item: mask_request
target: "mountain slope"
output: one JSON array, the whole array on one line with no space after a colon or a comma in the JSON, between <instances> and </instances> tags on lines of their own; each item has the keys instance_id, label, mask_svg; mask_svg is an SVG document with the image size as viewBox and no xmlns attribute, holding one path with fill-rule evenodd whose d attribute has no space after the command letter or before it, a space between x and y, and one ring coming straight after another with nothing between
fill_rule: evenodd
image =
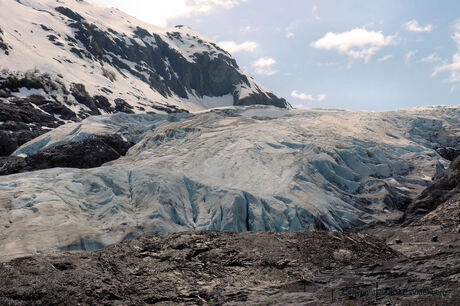
<instances>
[{"instance_id":1,"label":"mountain slope","mask_svg":"<svg viewBox=\"0 0 460 306\"><path fill-rule=\"evenodd\" d=\"M438 167L446 167L449 163L435 151L440 147L454 147L459 143L460 111L459 107L439 107L412 109L389 112L356 112L336 110L285 110L269 107L254 106L244 108L236 107L195 114L119 114L89 118L79 123L66 124L24 145L13 154L17 157L34 154L67 143L79 142L96 135L119 135L128 142L135 143L124 157L92 169L69 169L57 168L0 177L0 253L4 258L45 251L73 248L95 249L130 237L190 230L230 230L238 232L260 230L291 231L311 228L338 230L376 221L398 220L409 202L428 186Z\"/></svg>"},{"instance_id":2,"label":"mountain slope","mask_svg":"<svg viewBox=\"0 0 460 306\"><path fill-rule=\"evenodd\" d=\"M20 0L5 0L0 2L0 100L0 112L9 104L28 109L27 117L52 116L52 127L69 121L76 121L90 116L116 112L139 113L151 112L164 113L183 111L194 111L223 106L261 104L289 108L289 103L264 88L240 70L231 55L188 27L180 26L170 29L162 29L137 20L116 9L101 8L79 0ZM5 131L15 135L19 125L27 124L34 134L15 136L17 141L8 143L10 147L31 139L50 127L49 120L15 120L15 128L0 125L0 132ZM9 154L11 150L2 147L0 154ZM5 118L0 118L0 122L6 122Z\"/></svg>"}]
</instances>

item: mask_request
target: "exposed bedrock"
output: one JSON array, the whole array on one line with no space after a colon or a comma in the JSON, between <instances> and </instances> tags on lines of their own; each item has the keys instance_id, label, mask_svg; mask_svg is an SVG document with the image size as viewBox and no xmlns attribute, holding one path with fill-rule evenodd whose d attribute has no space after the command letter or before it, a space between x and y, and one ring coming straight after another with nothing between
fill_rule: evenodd
<instances>
[{"instance_id":1,"label":"exposed bedrock","mask_svg":"<svg viewBox=\"0 0 460 306\"><path fill-rule=\"evenodd\" d=\"M84 169L98 167L105 163L119 158L125 155L128 150L133 144L124 140L118 135L105 135L101 136L95 136L84 140L80 142L72 142L55 146L51 148L39 151L26 157L14 156L4 157L0 159L0 175L6 175L25 172L59 167L78 168Z\"/></svg>"},{"instance_id":2,"label":"exposed bedrock","mask_svg":"<svg viewBox=\"0 0 460 306\"><path fill-rule=\"evenodd\" d=\"M452 161L457 157L460 156L460 147L455 148L451 147L441 147L436 150L441 156L447 160Z\"/></svg>"},{"instance_id":3,"label":"exposed bedrock","mask_svg":"<svg viewBox=\"0 0 460 306\"><path fill-rule=\"evenodd\" d=\"M429 186L410 204L405 212L404 219L407 223L416 220L433 211L444 203L460 195L460 157L456 157L451 163L448 169L442 172L435 177L431 185ZM460 210L456 213L459 214Z\"/></svg>"},{"instance_id":4,"label":"exposed bedrock","mask_svg":"<svg viewBox=\"0 0 460 306\"><path fill-rule=\"evenodd\" d=\"M66 107L58 103L44 100L43 97L32 96L28 98L18 98L10 100L8 103L0 102L0 156L6 156L12 153L21 145L45 133L51 129L63 124L64 122L37 107L37 105L54 113L62 114L62 119L73 119L75 115Z\"/></svg>"}]
</instances>

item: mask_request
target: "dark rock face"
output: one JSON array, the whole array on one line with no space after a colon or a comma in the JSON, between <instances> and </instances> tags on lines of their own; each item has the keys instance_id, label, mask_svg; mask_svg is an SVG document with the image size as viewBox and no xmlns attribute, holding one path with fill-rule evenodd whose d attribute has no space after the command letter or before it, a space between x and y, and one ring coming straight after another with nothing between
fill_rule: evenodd
<instances>
[{"instance_id":1,"label":"dark rock face","mask_svg":"<svg viewBox=\"0 0 460 306\"><path fill-rule=\"evenodd\" d=\"M24 158L14 156L6 157L0 160L0 175L7 175L17 173L58 167L81 168L90 168L97 167L105 163L119 158L125 155L128 150L133 144L125 141L118 135L105 135L103 136L98 136L78 142L74 142L53 147L49 149L43 150Z\"/></svg>"},{"instance_id":2,"label":"dark rock face","mask_svg":"<svg viewBox=\"0 0 460 306\"><path fill-rule=\"evenodd\" d=\"M67 107L61 103L52 100L48 100L42 96L38 95L30 95L27 99L33 104L42 110L49 114L57 115L63 120L77 121L79 119L74 112Z\"/></svg>"},{"instance_id":3,"label":"dark rock face","mask_svg":"<svg viewBox=\"0 0 460 306\"><path fill-rule=\"evenodd\" d=\"M5 43L2 37L3 35L3 31L0 27L0 50L4 50L3 51L5 55L9 55L9 50L12 48L7 44Z\"/></svg>"},{"instance_id":4,"label":"dark rock face","mask_svg":"<svg viewBox=\"0 0 460 306\"><path fill-rule=\"evenodd\" d=\"M85 19L80 15L78 13L74 12L70 9L66 7L56 7L55 10L69 18L74 20L77 21L81 21Z\"/></svg>"},{"instance_id":5,"label":"dark rock face","mask_svg":"<svg viewBox=\"0 0 460 306\"><path fill-rule=\"evenodd\" d=\"M10 154L21 145L68 121L77 121L88 116L88 112L84 112L76 115L66 104L70 104L68 97L70 93L64 85L57 80L53 80L48 74L42 74L38 71L29 71L23 74L8 74L0 77L0 98L5 98L0 104L0 156L6 156ZM97 106L92 99L87 93L84 86L80 84L76 84L72 89L72 95L83 104L91 106L90 114L100 114ZM14 94L23 89L32 90L40 90L49 97L46 98L40 94L32 94L25 98L14 97ZM96 100L101 104L100 99Z\"/></svg>"},{"instance_id":6,"label":"dark rock face","mask_svg":"<svg viewBox=\"0 0 460 306\"><path fill-rule=\"evenodd\" d=\"M82 84L76 84L74 83L70 89L70 90L72 94L78 102L86 106L90 109L90 115L99 115L101 114L94 100L87 92L84 85Z\"/></svg>"},{"instance_id":7,"label":"dark rock face","mask_svg":"<svg viewBox=\"0 0 460 306\"><path fill-rule=\"evenodd\" d=\"M436 150L440 156L441 155L444 158L450 161L453 161L456 157L460 156L460 148L445 147L441 147Z\"/></svg>"},{"instance_id":8,"label":"dark rock face","mask_svg":"<svg viewBox=\"0 0 460 306\"><path fill-rule=\"evenodd\" d=\"M73 113L63 105L35 97L21 99L13 99L8 103L0 103L0 156L5 156L10 154L21 145L43 134L52 128L55 128L64 123L53 116L38 109L33 105L41 105L47 109L53 109L60 113L67 118L73 118Z\"/></svg>"},{"instance_id":9,"label":"dark rock face","mask_svg":"<svg viewBox=\"0 0 460 306\"><path fill-rule=\"evenodd\" d=\"M97 95L93 97L94 101L94 102L98 108L103 110L108 113L114 112L109 101L106 97L99 95Z\"/></svg>"},{"instance_id":10,"label":"dark rock face","mask_svg":"<svg viewBox=\"0 0 460 306\"><path fill-rule=\"evenodd\" d=\"M57 8L57 10L74 21L68 25L76 30L75 38L86 48L73 50L79 57L106 62L120 71L126 71L147 83L165 97L169 96L173 93L183 98L188 98L187 92L194 90L199 96L222 96L234 92L237 85L242 83L251 86L247 77L239 72L236 62L229 54L212 43L198 41L198 43L211 46L223 52L217 56L212 58L214 51L194 54L195 63L191 63L159 36L139 27L134 30L134 34L142 40L155 41L155 46L148 43L141 45L135 40L113 30L103 31L93 24L89 24L79 15L66 8ZM241 100L235 95L234 105L250 105L254 104L273 105L284 108L289 107L288 103L272 94L265 94L261 93ZM183 40L182 34L178 31L167 33L170 39ZM128 66L123 60L138 63L135 67ZM104 55L113 54L109 58ZM171 69L176 73L171 73ZM126 43L127 39L130 43Z\"/></svg>"},{"instance_id":11,"label":"dark rock face","mask_svg":"<svg viewBox=\"0 0 460 306\"><path fill-rule=\"evenodd\" d=\"M14 156L6 156L4 157L0 157L0 175L4 175L11 174L19 172L19 170L24 168L27 167L27 163L25 159L26 158Z\"/></svg>"},{"instance_id":12,"label":"dark rock face","mask_svg":"<svg viewBox=\"0 0 460 306\"><path fill-rule=\"evenodd\" d=\"M460 157L456 157L451 163L449 168L435 177L433 183L428 187L410 204L405 212L404 219L407 223L418 219L430 212L434 210L439 206L454 197L460 195Z\"/></svg>"},{"instance_id":13,"label":"dark rock face","mask_svg":"<svg viewBox=\"0 0 460 306\"><path fill-rule=\"evenodd\" d=\"M22 76L11 74L4 77L0 78L0 90L1 90L7 93L18 92L20 88L35 89L42 89L47 92L58 90L58 84L52 80L48 74L40 74L39 71L28 71Z\"/></svg>"},{"instance_id":14,"label":"dark rock face","mask_svg":"<svg viewBox=\"0 0 460 306\"><path fill-rule=\"evenodd\" d=\"M20 131L16 132L9 130L0 130L0 156L6 156L10 154L16 150L19 146L37 137L46 132L47 131L40 130L30 131L25 129Z\"/></svg>"},{"instance_id":15,"label":"dark rock face","mask_svg":"<svg viewBox=\"0 0 460 306\"><path fill-rule=\"evenodd\" d=\"M115 110L119 112L130 113L135 113L132 111L133 107L127 103L127 102L122 99L115 99L115 101L114 101L116 105L115 108Z\"/></svg>"},{"instance_id":16,"label":"dark rock face","mask_svg":"<svg viewBox=\"0 0 460 306\"><path fill-rule=\"evenodd\" d=\"M124 35L113 30L109 33L101 30L94 25L86 23L85 21L79 20L79 22L75 22L70 25L76 30L76 34L75 38L83 44L86 50L81 50L86 57L93 59L93 58L105 61L118 69L123 69L136 76L148 83L165 97L172 94L171 90L179 96L184 98L188 97L184 87L198 89L198 93L205 94L205 84L220 93L221 89L214 86L217 84L208 84L209 78L203 78L203 74L210 75L214 75L209 66L197 69L176 51L171 49L158 35L151 34L146 30L138 27L136 33L143 38L149 38L154 39L159 48L155 48L150 45L142 46L138 44L135 40L129 38ZM162 59L168 57L173 69L182 77L178 79L175 74L170 74L168 68ZM122 62L118 57L124 60L128 60L136 63L145 62L146 65L137 65L134 69ZM110 52L118 56L112 58L110 62L103 54ZM150 78L146 78L142 73L147 73ZM131 44L126 44L125 39L129 40ZM224 74L218 81L223 81ZM194 80L198 80L199 84L195 84ZM209 61L209 57L205 56L204 58ZM197 66L204 66L199 62ZM230 77L229 81L234 80Z\"/></svg>"},{"instance_id":17,"label":"dark rock face","mask_svg":"<svg viewBox=\"0 0 460 306\"><path fill-rule=\"evenodd\" d=\"M422 218L412 223L415 225L440 226L442 229L451 231L458 234L460 233L460 193L453 196L448 200L441 204L434 210L429 213Z\"/></svg>"},{"instance_id":18,"label":"dark rock face","mask_svg":"<svg viewBox=\"0 0 460 306\"><path fill-rule=\"evenodd\" d=\"M254 94L239 100L235 99L235 105L240 106L245 106L257 104L264 105L273 105L281 108L285 108L288 104L289 105L285 99L276 97L275 95L269 93L268 95L262 94L264 93L260 93L258 94Z\"/></svg>"}]
</instances>

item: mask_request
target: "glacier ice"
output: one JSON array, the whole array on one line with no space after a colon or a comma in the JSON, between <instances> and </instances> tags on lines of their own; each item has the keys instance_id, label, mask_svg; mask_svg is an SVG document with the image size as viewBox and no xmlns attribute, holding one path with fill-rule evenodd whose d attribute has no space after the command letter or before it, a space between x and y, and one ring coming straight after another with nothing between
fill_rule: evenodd
<instances>
[{"instance_id":1,"label":"glacier ice","mask_svg":"<svg viewBox=\"0 0 460 306\"><path fill-rule=\"evenodd\" d=\"M382 112L331 110L282 110L271 107L254 106L250 107L231 107L194 114L145 115L133 114L119 114L91 117L81 122L64 125L20 147L15 154L30 154L43 148L95 135L118 133L136 143L124 157L93 169L68 169L58 168L0 177L0 255L2 259L40 252L77 248L82 245L92 248L139 236L200 229L209 230L251 231L258 230L291 231L312 228L338 230L374 221L392 220L400 217L403 206L430 182L425 179L434 175L436 166L447 164L434 150L438 147L460 143L460 107L430 107Z\"/></svg>"}]
</instances>

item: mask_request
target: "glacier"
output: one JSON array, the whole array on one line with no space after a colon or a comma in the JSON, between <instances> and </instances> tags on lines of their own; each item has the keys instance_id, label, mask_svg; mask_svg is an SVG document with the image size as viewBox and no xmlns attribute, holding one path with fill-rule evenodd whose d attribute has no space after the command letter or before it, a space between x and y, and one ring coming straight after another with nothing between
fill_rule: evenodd
<instances>
[{"instance_id":1,"label":"glacier","mask_svg":"<svg viewBox=\"0 0 460 306\"><path fill-rule=\"evenodd\" d=\"M431 182L437 168L448 166L448 162L437 153L436 148L454 146L460 142L460 107L438 106L379 112L316 109L300 110L261 106L236 107L232 106L197 113L157 114L118 114L90 117L80 122L63 125L21 146L13 155L25 155L60 144L82 140L94 135L119 134L135 144L124 157L92 169L57 168L0 177L0 256L2 260L25 255L69 249L95 249L126 239L148 235L194 230L228 230L237 232L267 230L283 232L307 229L340 230L372 222L397 220L407 203Z\"/></svg>"}]
</instances>

